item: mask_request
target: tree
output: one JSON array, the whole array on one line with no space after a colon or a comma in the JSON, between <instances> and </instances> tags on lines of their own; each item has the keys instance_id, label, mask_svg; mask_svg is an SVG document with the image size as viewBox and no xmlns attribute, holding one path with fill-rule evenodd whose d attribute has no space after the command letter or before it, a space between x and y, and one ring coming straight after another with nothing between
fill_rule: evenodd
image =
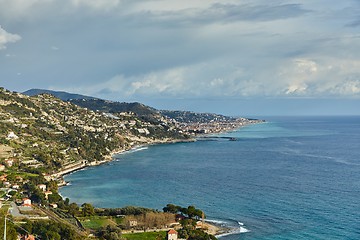
<instances>
[{"instance_id":1,"label":"tree","mask_svg":"<svg viewBox=\"0 0 360 240\"><path fill-rule=\"evenodd\" d=\"M180 206L177 206L173 204L167 204L167 206L163 208L163 211L166 212L174 213L174 214L178 213L181 208Z\"/></svg>"},{"instance_id":2,"label":"tree","mask_svg":"<svg viewBox=\"0 0 360 240\"><path fill-rule=\"evenodd\" d=\"M20 227L22 228L18 228L18 232L19 232L23 234L31 232L33 235L37 235L37 239L45 239L58 240L62 239L73 240L77 240L84 239L77 235L75 231L68 227L67 225L53 221L41 221L43 220L33 222L29 220L27 220L27 222Z\"/></svg>"},{"instance_id":3,"label":"tree","mask_svg":"<svg viewBox=\"0 0 360 240\"><path fill-rule=\"evenodd\" d=\"M95 211L94 212L94 207L89 203L85 203L83 204L82 205L82 214L85 218L85 216L90 216L94 215Z\"/></svg>"},{"instance_id":4,"label":"tree","mask_svg":"<svg viewBox=\"0 0 360 240\"><path fill-rule=\"evenodd\" d=\"M54 194L50 194L48 197L48 201L51 203L56 203L62 200L62 197L57 193L52 193Z\"/></svg>"},{"instance_id":5,"label":"tree","mask_svg":"<svg viewBox=\"0 0 360 240\"><path fill-rule=\"evenodd\" d=\"M7 225L6 229L7 237L6 239L12 240L16 240L17 238L17 236L15 228L13 223L11 222L13 221L6 220L6 225ZM0 234L3 235L4 231L4 223L6 211L5 209L1 209L0 212ZM10 216L6 216L7 219Z\"/></svg>"},{"instance_id":6,"label":"tree","mask_svg":"<svg viewBox=\"0 0 360 240\"><path fill-rule=\"evenodd\" d=\"M192 219L182 219L184 220L180 220L180 223L183 229L185 229L194 230L196 226L196 221Z\"/></svg>"},{"instance_id":7,"label":"tree","mask_svg":"<svg viewBox=\"0 0 360 240\"><path fill-rule=\"evenodd\" d=\"M47 189L48 191L52 191L53 193L57 193L58 189L58 185L57 185L56 181L52 180L48 182L47 185Z\"/></svg>"},{"instance_id":8,"label":"tree","mask_svg":"<svg viewBox=\"0 0 360 240\"><path fill-rule=\"evenodd\" d=\"M78 205L75 203L71 203L68 208L69 215L70 213L73 217L74 216L78 213L79 209Z\"/></svg>"},{"instance_id":9,"label":"tree","mask_svg":"<svg viewBox=\"0 0 360 240\"><path fill-rule=\"evenodd\" d=\"M102 227L98 230L96 234L99 238L99 239L114 240L120 240L121 238L121 229L117 228L118 227L113 227L109 225L106 228Z\"/></svg>"},{"instance_id":10,"label":"tree","mask_svg":"<svg viewBox=\"0 0 360 240\"><path fill-rule=\"evenodd\" d=\"M188 215L188 217L192 219L192 218L196 218L198 219L202 218L202 214L203 214L202 210L194 208L196 207L194 206L188 206L188 208L180 208L179 211L183 214Z\"/></svg>"}]
</instances>

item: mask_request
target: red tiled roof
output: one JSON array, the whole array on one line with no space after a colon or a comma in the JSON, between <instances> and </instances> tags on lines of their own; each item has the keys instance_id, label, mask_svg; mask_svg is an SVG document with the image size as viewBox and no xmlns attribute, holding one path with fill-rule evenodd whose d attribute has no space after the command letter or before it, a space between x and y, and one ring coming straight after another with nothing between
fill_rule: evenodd
<instances>
[{"instance_id":1,"label":"red tiled roof","mask_svg":"<svg viewBox=\"0 0 360 240\"><path fill-rule=\"evenodd\" d=\"M177 231L173 229L169 230L168 234L177 234Z\"/></svg>"}]
</instances>

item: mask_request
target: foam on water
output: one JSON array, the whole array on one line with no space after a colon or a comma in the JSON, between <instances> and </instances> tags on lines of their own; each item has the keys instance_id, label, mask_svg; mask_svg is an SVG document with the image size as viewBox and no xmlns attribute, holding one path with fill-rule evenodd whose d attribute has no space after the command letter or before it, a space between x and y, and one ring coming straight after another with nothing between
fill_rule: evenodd
<instances>
[{"instance_id":1,"label":"foam on water","mask_svg":"<svg viewBox=\"0 0 360 240\"><path fill-rule=\"evenodd\" d=\"M215 236L218 238L222 238L227 237L233 235L237 235L241 234L248 233L251 231L249 230L244 227L240 226L239 228L234 228L229 231L229 232L217 235Z\"/></svg>"},{"instance_id":2,"label":"foam on water","mask_svg":"<svg viewBox=\"0 0 360 240\"><path fill-rule=\"evenodd\" d=\"M240 233L246 233L251 231L243 227L240 227Z\"/></svg>"},{"instance_id":3,"label":"foam on water","mask_svg":"<svg viewBox=\"0 0 360 240\"><path fill-rule=\"evenodd\" d=\"M216 237L221 238L228 236L233 235L245 233L251 232L248 230L242 222L231 219L224 220L216 219L206 219L206 222L212 223L221 227L229 229L226 233L223 233L216 235Z\"/></svg>"},{"instance_id":4,"label":"foam on water","mask_svg":"<svg viewBox=\"0 0 360 240\"><path fill-rule=\"evenodd\" d=\"M134 153L140 151L146 150L149 148L146 146L137 146L139 147L135 147L127 151L126 151L119 153L116 154L115 157L118 155L121 155ZM118 160L120 159L115 159Z\"/></svg>"},{"instance_id":5,"label":"foam on water","mask_svg":"<svg viewBox=\"0 0 360 240\"><path fill-rule=\"evenodd\" d=\"M213 223L219 225L225 225L227 222L223 220L208 219L207 219L204 221L211 223Z\"/></svg>"}]
</instances>

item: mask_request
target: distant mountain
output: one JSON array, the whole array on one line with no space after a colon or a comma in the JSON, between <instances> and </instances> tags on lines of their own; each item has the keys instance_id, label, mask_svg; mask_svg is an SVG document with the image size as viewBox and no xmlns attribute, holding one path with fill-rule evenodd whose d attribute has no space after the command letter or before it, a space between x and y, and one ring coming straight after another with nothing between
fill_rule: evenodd
<instances>
[{"instance_id":1,"label":"distant mountain","mask_svg":"<svg viewBox=\"0 0 360 240\"><path fill-rule=\"evenodd\" d=\"M99 111L112 113L127 112L132 112L141 117L154 120L154 116L157 120L159 115L158 110L137 102L131 103L121 102L117 102L105 100L94 97L77 94L61 91L57 91L41 89L30 89L22 93L29 96L34 96L45 93L50 94L64 101L68 101L72 103L81 107L89 109L95 111Z\"/></svg>"},{"instance_id":2,"label":"distant mountain","mask_svg":"<svg viewBox=\"0 0 360 240\"><path fill-rule=\"evenodd\" d=\"M64 101L67 101L75 99L99 99L97 98L78 94L70 93L62 91L57 91L42 89L31 89L24 92L22 93L29 96L35 96L37 95L47 93L45 94L50 94Z\"/></svg>"},{"instance_id":3,"label":"distant mountain","mask_svg":"<svg viewBox=\"0 0 360 240\"><path fill-rule=\"evenodd\" d=\"M137 102L130 103L105 100L93 97L59 91L46 90L42 89L32 89L23 93L26 95L32 96L46 93L54 96L62 100L70 102L80 107L95 111L99 111L114 114L123 112L131 112L133 113L144 121L150 122L154 124L159 124L163 118L165 118L171 121L175 121L179 123L191 124L221 123L219 122L226 123L247 120L243 118L235 118L212 113L199 113L187 111L181 111L159 110Z\"/></svg>"},{"instance_id":4,"label":"distant mountain","mask_svg":"<svg viewBox=\"0 0 360 240\"><path fill-rule=\"evenodd\" d=\"M153 108L137 102L131 103L121 102L117 102L100 99L73 99L69 101L73 103L76 105L95 111L97 110L100 111L112 113L127 112L132 112L141 117L154 116L158 116L160 115L157 110Z\"/></svg>"}]
</instances>

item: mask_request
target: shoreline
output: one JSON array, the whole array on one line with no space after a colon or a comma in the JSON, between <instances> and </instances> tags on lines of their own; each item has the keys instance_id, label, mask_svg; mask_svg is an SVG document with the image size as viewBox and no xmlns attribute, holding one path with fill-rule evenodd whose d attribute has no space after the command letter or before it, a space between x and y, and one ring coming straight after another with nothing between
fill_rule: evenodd
<instances>
[{"instance_id":1,"label":"shoreline","mask_svg":"<svg viewBox=\"0 0 360 240\"><path fill-rule=\"evenodd\" d=\"M108 154L104 156L103 160L99 161L89 162L86 160L80 161L80 163L75 163L74 166L61 170L50 175L51 179L59 182L59 186L63 186L67 184L64 180L63 177L67 175L85 168L93 166L98 166L110 162L114 160L114 155L125 153L140 147L145 147L154 145L165 144L186 143L195 142L201 139L212 138L217 137L213 135L215 135L232 132L247 126L255 124L260 124L266 122L263 120L253 120L247 123L242 123L231 128L223 128L220 132L218 129L215 131L210 131L207 133L202 133L191 135L189 139L174 139L154 140L148 141L141 143L136 143L131 146L127 148L121 149L116 149L112 151ZM226 137L218 137L221 138L228 138ZM228 139L232 139L230 136Z\"/></svg>"},{"instance_id":2,"label":"shoreline","mask_svg":"<svg viewBox=\"0 0 360 240\"><path fill-rule=\"evenodd\" d=\"M97 166L111 162L115 160L114 157L116 155L125 153L130 152L137 149L142 147L146 147L154 145L168 144L185 143L189 143L197 141L194 137L189 139L178 139L154 141L140 144L135 144L128 148L122 149L116 149L112 151L107 155L104 156L103 160L100 161L88 162L85 160L79 162L68 168L63 169L57 172L51 174L50 177L53 180L58 181L58 187L66 186L68 183L64 181L63 177L70 174L80 170L85 169L89 167Z\"/></svg>"},{"instance_id":3,"label":"shoreline","mask_svg":"<svg viewBox=\"0 0 360 240\"><path fill-rule=\"evenodd\" d=\"M235 131L249 125L263 123L263 121L256 122L251 123L236 127L232 129L224 129L224 131L218 132L210 132L208 133L195 135L188 139L168 139L157 141L153 141L141 143L135 143L130 147L122 149L116 149L112 151L107 155L105 155L103 160L88 163L84 163L77 166L74 166L68 169L60 170L62 171L54 173L50 176L55 177L56 181L61 182L58 185L58 189L68 185L72 183L64 181L64 176L68 175L81 170L94 166L98 166L104 164L109 163L115 160L114 156L120 154L127 153L140 148L155 145L165 144L188 143L195 142L202 138L204 139L208 137L210 138L216 135ZM241 230L241 226L238 228L233 227L224 225L223 224L205 220L204 227L206 232L218 238L230 235L242 233Z\"/></svg>"}]
</instances>

